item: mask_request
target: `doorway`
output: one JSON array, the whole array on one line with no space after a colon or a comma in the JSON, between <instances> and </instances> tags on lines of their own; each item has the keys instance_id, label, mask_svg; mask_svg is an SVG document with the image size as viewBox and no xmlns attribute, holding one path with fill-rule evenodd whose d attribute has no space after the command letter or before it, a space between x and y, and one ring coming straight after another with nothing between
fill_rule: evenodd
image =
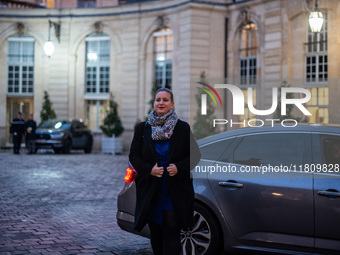
<instances>
[{"instance_id":1,"label":"doorway","mask_svg":"<svg viewBox=\"0 0 340 255\"><path fill-rule=\"evenodd\" d=\"M19 110L22 114L22 118L26 121L28 119L28 115L33 112L34 107L33 106L33 98L8 98L7 100L7 104L6 123L7 123L6 128L7 132L6 133L6 143L13 143L10 140L9 132L12 120L17 117Z\"/></svg>"}]
</instances>

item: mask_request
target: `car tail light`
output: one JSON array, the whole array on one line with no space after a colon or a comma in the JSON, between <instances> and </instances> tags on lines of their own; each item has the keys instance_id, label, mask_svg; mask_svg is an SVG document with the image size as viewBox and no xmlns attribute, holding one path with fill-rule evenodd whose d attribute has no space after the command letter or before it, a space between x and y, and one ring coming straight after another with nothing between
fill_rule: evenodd
<instances>
[{"instance_id":1,"label":"car tail light","mask_svg":"<svg viewBox=\"0 0 340 255\"><path fill-rule=\"evenodd\" d=\"M134 181L137 174L137 172L135 171L136 170L130 167L129 166L126 170L126 174L124 178L125 182L126 182L130 183Z\"/></svg>"}]
</instances>

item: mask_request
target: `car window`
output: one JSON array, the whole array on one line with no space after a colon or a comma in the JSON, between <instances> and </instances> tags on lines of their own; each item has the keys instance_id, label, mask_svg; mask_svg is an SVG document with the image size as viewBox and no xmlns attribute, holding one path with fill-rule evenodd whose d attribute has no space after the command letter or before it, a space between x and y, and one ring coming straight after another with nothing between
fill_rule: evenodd
<instances>
[{"instance_id":1,"label":"car window","mask_svg":"<svg viewBox=\"0 0 340 255\"><path fill-rule=\"evenodd\" d=\"M38 127L39 128L43 129L54 128L55 122L51 121L45 121L41 123L40 123Z\"/></svg>"},{"instance_id":2,"label":"car window","mask_svg":"<svg viewBox=\"0 0 340 255\"><path fill-rule=\"evenodd\" d=\"M223 152L228 148L235 138L234 137L232 138L226 139L213 142L206 145L201 146L200 149L201 155L201 159L213 160L216 161Z\"/></svg>"},{"instance_id":3,"label":"car window","mask_svg":"<svg viewBox=\"0 0 340 255\"><path fill-rule=\"evenodd\" d=\"M61 129L69 129L71 124L66 122L67 123L63 123L61 127Z\"/></svg>"},{"instance_id":4,"label":"car window","mask_svg":"<svg viewBox=\"0 0 340 255\"><path fill-rule=\"evenodd\" d=\"M229 159L233 163L257 166L287 166L290 168L300 165L306 162L306 158L310 157L311 147L311 136L308 134L274 133L276 134L262 134L245 136L236 148Z\"/></svg>"},{"instance_id":5,"label":"car window","mask_svg":"<svg viewBox=\"0 0 340 255\"><path fill-rule=\"evenodd\" d=\"M45 129L68 129L70 125L71 124L65 121L45 121L41 123L38 127L38 128Z\"/></svg>"},{"instance_id":6,"label":"car window","mask_svg":"<svg viewBox=\"0 0 340 255\"><path fill-rule=\"evenodd\" d=\"M323 135L319 137L321 138L322 149L323 159L323 163L328 164L340 164L340 136Z\"/></svg>"}]
</instances>

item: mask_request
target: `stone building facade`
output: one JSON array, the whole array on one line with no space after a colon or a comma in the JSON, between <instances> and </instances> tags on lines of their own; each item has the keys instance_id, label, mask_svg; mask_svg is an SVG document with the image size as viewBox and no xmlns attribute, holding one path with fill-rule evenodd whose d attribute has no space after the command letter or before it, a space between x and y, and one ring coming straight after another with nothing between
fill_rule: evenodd
<instances>
[{"instance_id":1,"label":"stone building facade","mask_svg":"<svg viewBox=\"0 0 340 255\"><path fill-rule=\"evenodd\" d=\"M253 88L254 103L258 109L268 109L271 105L271 88L279 86L284 82L292 86L307 88L312 93L312 99L305 106L313 114L307 119L298 112L299 118L312 123L340 123L339 99L340 95L339 73L340 39L337 27L340 22L340 2L336 0L319 0L318 4L325 17L324 29L318 35L309 32L308 13L315 8L313 0L214 0L202 1L194 0L136 1L121 3L117 0L113 6L107 6L107 1L101 1L105 7L77 8L74 1L65 1L69 4L63 8L61 0L48 5L56 8L18 9L0 8L0 65L4 68L0 68L0 146L9 143L9 129L11 120L20 109L26 118L32 112L38 123L43 100L44 90L48 92L58 119L82 118L94 132L100 134L100 126L111 92L119 105L119 111L124 127L124 147L128 148L136 121L145 118L150 108L151 91L154 86L171 87L175 95L176 110L182 119L192 122L196 110L189 107L192 82L200 79L202 71L210 83L225 82L235 84L245 92L249 88ZM232 116L232 105L231 94L223 94L223 107L216 107L216 115L220 118L248 119L254 117L251 113L242 117ZM55 52L50 58L44 54L44 43L49 38L55 43ZM59 41L55 35L56 26L49 26L49 20L60 25Z\"/></svg>"}]
</instances>

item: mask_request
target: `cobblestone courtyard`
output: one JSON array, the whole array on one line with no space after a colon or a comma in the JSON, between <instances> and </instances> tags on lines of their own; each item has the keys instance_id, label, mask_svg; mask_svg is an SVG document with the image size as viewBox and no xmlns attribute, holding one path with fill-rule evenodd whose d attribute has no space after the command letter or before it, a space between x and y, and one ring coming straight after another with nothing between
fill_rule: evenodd
<instances>
[{"instance_id":1,"label":"cobblestone courtyard","mask_svg":"<svg viewBox=\"0 0 340 255\"><path fill-rule=\"evenodd\" d=\"M118 155L86 154L74 152L68 155L58 155L46 153L39 153L35 155L24 155L25 150L21 150L22 155L13 155L11 151L0 151L0 254L120 254L152 254L148 239L131 234L121 230L116 223L116 215L117 207L116 202L117 196L123 186L123 179L128 160L126 155Z\"/></svg>"}]
</instances>

